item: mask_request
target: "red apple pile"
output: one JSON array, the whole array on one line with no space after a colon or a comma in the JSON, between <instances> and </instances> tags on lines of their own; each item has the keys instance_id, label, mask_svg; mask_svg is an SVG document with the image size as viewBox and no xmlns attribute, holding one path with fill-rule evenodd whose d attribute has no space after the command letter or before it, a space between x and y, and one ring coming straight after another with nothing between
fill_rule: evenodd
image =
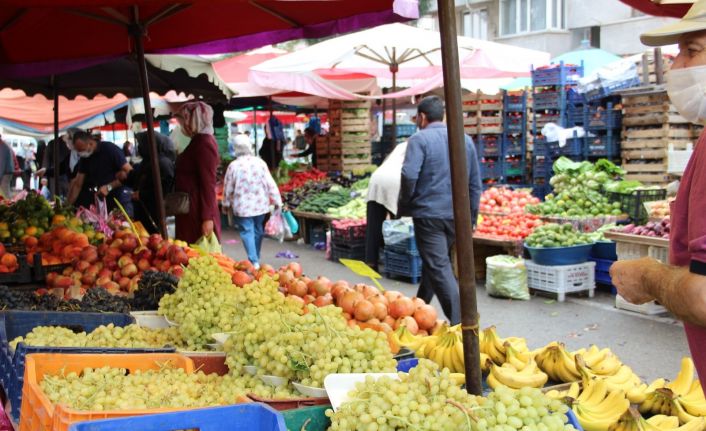
<instances>
[{"instance_id":1,"label":"red apple pile","mask_svg":"<svg viewBox=\"0 0 706 431\"><path fill-rule=\"evenodd\" d=\"M103 287L112 294L127 295L137 289L139 278L143 272L149 270L167 272L179 277L183 274L184 266L188 264L189 256L183 247L173 244L156 234L142 238L141 246L138 237L129 231L117 231L112 239L98 246L89 245L83 248L74 263L60 274L52 273L47 275L48 288L63 289L69 297L81 297L87 289L94 287Z\"/></svg>"}]
</instances>

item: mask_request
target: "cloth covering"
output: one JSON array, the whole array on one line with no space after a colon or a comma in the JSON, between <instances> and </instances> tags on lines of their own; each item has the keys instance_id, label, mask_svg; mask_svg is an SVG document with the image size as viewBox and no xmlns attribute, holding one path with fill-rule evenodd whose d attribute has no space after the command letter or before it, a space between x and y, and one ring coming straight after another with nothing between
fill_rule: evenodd
<instances>
[{"instance_id":1,"label":"cloth covering","mask_svg":"<svg viewBox=\"0 0 706 431\"><path fill-rule=\"evenodd\" d=\"M177 116L182 127L182 132L187 136L192 137L197 134L214 135L213 120L213 109L207 104L203 102L187 102L178 111Z\"/></svg>"},{"instance_id":2,"label":"cloth covering","mask_svg":"<svg viewBox=\"0 0 706 431\"><path fill-rule=\"evenodd\" d=\"M372 201L382 205L393 214L397 214L398 203L401 179L401 173L407 147L407 141L397 145L380 166L371 176L368 189L367 201Z\"/></svg>"}]
</instances>

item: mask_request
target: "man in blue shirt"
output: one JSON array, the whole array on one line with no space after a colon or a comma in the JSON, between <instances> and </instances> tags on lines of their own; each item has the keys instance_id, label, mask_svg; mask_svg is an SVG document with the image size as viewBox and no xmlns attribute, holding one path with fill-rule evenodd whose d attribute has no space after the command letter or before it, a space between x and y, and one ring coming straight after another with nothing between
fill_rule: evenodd
<instances>
[{"instance_id":1,"label":"man in blue shirt","mask_svg":"<svg viewBox=\"0 0 706 431\"><path fill-rule=\"evenodd\" d=\"M417 124L421 130L409 138L403 166L399 202L400 215L413 217L417 244L423 264L422 281L417 296L429 303L436 293L445 314L452 324L460 324L460 297L458 283L454 275L451 262L451 253L455 240L455 235L447 129L443 121L445 112L444 101L436 96L430 96L423 99L418 106ZM477 156L472 140L466 135L465 142L467 156L468 180L472 218L474 225L478 215L482 187Z\"/></svg>"},{"instance_id":2,"label":"man in blue shirt","mask_svg":"<svg viewBox=\"0 0 706 431\"><path fill-rule=\"evenodd\" d=\"M123 186L122 181L126 179L128 173L133 169L127 161L123 151L113 143L99 141L86 132L80 131L73 134L73 142L75 150L79 153L81 159L78 165L78 174L72 182L67 200L69 204L87 207L93 203L93 193L80 193L85 186L90 190L95 190L97 194L105 198L110 210L115 208L114 198L118 200L129 215L133 215L131 198L132 192L129 188Z\"/></svg>"}]
</instances>

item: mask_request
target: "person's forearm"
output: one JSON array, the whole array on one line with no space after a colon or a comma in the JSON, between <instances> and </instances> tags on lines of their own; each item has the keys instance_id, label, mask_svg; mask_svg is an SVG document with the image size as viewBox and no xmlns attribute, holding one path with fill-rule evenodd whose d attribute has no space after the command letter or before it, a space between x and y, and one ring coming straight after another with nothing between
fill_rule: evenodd
<instances>
[{"instance_id":1,"label":"person's forearm","mask_svg":"<svg viewBox=\"0 0 706 431\"><path fill-rule=\"evenodd\" d=\"M655 262L656 263L645 268L643 272L643 282L647 291L661 304L682 320L700 326L706 327L706 284L704 284L705 277L693 274L686 268L674 267Z\"/></svg>"},{"instance_id":2,"label":"person's forearm","mask_svg":"<svg viewBox=\"0 0 706 431\"><path fill-rule=\"evenodd\" d=\"M73 205L75 202L78 196L78 189L76 186L75 182L71 182L69 189L69 191L67 197L67 201L69 205Z\"/></svg>"}]
</instances>

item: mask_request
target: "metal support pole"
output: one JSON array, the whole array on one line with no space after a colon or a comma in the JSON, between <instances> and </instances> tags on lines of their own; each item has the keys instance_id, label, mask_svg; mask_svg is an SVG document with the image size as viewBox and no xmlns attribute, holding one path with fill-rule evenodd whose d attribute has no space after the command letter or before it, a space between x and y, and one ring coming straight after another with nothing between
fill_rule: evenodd
<instances>
[{"instance_id":1,"label":"metal support pole","mask_svg":"<svg viewBox=\"0 0 706 431\"><path fill-rule=\"evenodd\" d=\"M392 129L391 133L392 139L392 149L397 145L397 102L396 98L392 98ZM399 69L399 65L397 63L393 63L390 67L390 71L392 72L392 90L393 94L397 92L396 81L396 76ZM393 46L393 57L395 57L395 49Z\"/></svg>"},{"instance_id":2,"label":"metal support pole","mask_svg":"<svg viewBox=\"0 0 706 431\"><path fill-rule=\"evenodd\" d=\"M59 139L59 93L57 79L53 74L50 79L53 95L53 100L54 144L52 165L54 172L54 180L51 186L51 191L53 196L56 197L59 191L59 180L60 176L59 161L60 144Z\"/></svg>"},{"instance_id":3,"label":"metal support pole","mask_svg":"<svg viewBox=\"0 0 706 431\"><path fill-rule=\"evenodd\" d=\"M454 0L437 0L441 43L449 148L455 226L456 232L456 249L458 266L465 368L466 376L466 390L471 394L482 395L478 332L479 328L479 318L477 309L474 259L472 235L472 226L465 143L461 94L460 69L458 53Z\"/></svg>"},{"instance_id":4,"label":"metal support pole","mask_svg":"<svg viewBox=\"0 0 706 431\"><path fill-rule=\"evenodd\" d=\"M130 32L134 39L137 56L138 66L146 119L147 125L147 136L149 145L150 161L155 196L157 212L158 224L161 233L164 238L168 237L165 208L163 204L164 200L161 182L161 174L159 166L159 161L154 130L154 122L150 98L150 91L144 49L144 29L139 22L138 10L136 6L133 9L133 24Z\"/></svg>"}]
</instances>

